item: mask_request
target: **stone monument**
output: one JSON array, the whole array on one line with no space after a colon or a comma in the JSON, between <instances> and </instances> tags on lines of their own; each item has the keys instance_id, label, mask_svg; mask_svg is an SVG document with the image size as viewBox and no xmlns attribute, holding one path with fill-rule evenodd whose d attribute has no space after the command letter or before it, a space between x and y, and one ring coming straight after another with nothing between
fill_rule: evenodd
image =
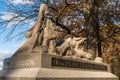
<instances>
[{"instance_id":1,"label":"stone monument","mask_svg":"<svg viewBox=\"0 0 120 80\"><path fill-rule=\"evenodd\" d=\"M57 33L57 29L61 29L58 27L57 27L55 23L48 17L47 16L47 5L43 4L41 4L40 10L38 16L38 18L35 25L32 27L26 35L26 36L28 39L10 58L4 59L3 70L0 71L0 80L118 80L118 77L117 77L111 73L110 72L109 66L107 64L103 63L101 59L95 59L101 61L99 62L93 60L92 55L86 52L82 49L79 49L79 44L83 42L86 39L82 37L76 37L69 35L67 37L61 45L57 45L56 41Z\"/></svg>"}]
</instances>

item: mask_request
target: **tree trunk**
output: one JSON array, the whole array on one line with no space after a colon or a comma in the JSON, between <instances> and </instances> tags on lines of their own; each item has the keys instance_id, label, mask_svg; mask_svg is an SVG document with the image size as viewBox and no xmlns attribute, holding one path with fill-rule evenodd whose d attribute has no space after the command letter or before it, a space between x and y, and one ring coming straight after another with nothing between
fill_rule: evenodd
<instances>
[{"instance_id":1,"label":"tree trunk","mask_svg":"<svg viewBox=\"0 0 120 80\"><path fill-rule=\"evenodd\" d=\"M93 30L95 33L97 45L98 57L102 57L102 50L101 45L100 32L99 19L98 15L99 17L99 11L98 10L99 6L99 2L96 0L94 0L93 5L91 9L91 14L92 12L91 16L92 14L93 26Z\"/></svg>"},{"instance_id":2,"label":"tree trunk","mask_svg":"<svg viewBox=\"0 0 120 80\"><path fill-rule=\"evenodd\" d=\"M96 43L97 48L96 46L97 52L96 50L97 54L96 52L95 57L97 56L101 57L102 55L101 41L100 37L100 33L99 29L100 31L99 20L99 16L98 18L99 12L98 10L99 6L99 0L94 0L90 3L92 3L91 6L90 8L89 6L89 11L88 12L84 10L84 15L86 22L87 23L85 23L88 28L87 27L88 30L87 31L91 30L89 29L93 30L92 34L94 34L94 36L92 36L92 37L96 37L95 38L97 45ZM88 32L86 32L86 36L88 39L87 38L88 42L90 41L88 37L91 37L90 35L89 34L91 33ZM90 43L86 44L89 45L89 44Z\"/></svg>"}]
</instances>

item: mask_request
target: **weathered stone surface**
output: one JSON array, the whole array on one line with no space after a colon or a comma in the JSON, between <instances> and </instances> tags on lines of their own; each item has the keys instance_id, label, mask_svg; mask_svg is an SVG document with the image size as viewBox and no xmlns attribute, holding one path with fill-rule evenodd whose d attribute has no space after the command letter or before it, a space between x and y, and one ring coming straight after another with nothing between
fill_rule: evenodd
<instances>
[{"instance_id":1,"label":"weathered stone surface","mask_svg":"<svg viewBox=\"0 0 120 80\"><path fill-rule=\"evenodd\" d=\"M32 55L22 55L18 57L14 57L6 59L4 63L4 67L3 70L0 71L0 80L118 80L118 78L114 75L108 71L108 66L105 64L101 63L97 63L93 61L84 60L80 59L73 59L68 57L64 57L55 55L47 54L41 54L35 55L30 54Z\"/></svg>"},{"instance_id":2,"label":"weathered stone surface","mask_svg":"<svg viewBox=\"0 0 120 80\"><path fill-rule=\"evenodd\" d=\"M0 71L0 80L118 80L118 78L111 73L102 71L97 71L81 70L71 70L61 69L63 70L59 69L55 69L41 68L23 68L25 69L20 69L8 70L4 70Z\"/></svg>"},{"instance_id":3,"label":"weathered stone surface","mask_svg":"<svg viewBox=\"0 0 120 80\"><path fill-rule=\"evenodd\" d=\"M41 51L45 51L43 50L42 49L43 46L42 45L43 40L42 42L44 33L43 29L44 30L43 28L45 27L44 23L45 25L45 18L48 8L49 7L45 4L41 4L39 12L38 17L34 26L29 30L28 34L26 34L26 35L28 39L17 51L13 54L13 57L18 56L20 55L29 53L34 52L39 52L44 53ZM39 49L35 49L38 48L39 47Z\"/></svg>"},{"instance_id":4,"label":"weathered stone surface","mask_svg":"<svg viewBox=\"0 0 120 80\"><path fill-rule=\"evenodd\" d=\"M103 63L103 59L100 57L96 57L94 61L99 63Z\"/></svg>"},{"instance_id":5,"label":"weathered stone surface","mask_svg":"<svg viewBox=\"0 0 120 80\"><path fill-rule=\"evenodd\" d=\"M97 70L104 71L108 71L108 66L106 64L102 63L97 63L93 61L87 60L88 61L80 59L75 59L67 57L57 56L59 55L44 54L35 54L37 55L32 54L30 55L25 55L17 57L8 58L4 60L4 64L3 69L6 70L13 69L28 68L59 68L68 69L66 68L71 69L82 69Z\"/></svg>"}]
</instances>

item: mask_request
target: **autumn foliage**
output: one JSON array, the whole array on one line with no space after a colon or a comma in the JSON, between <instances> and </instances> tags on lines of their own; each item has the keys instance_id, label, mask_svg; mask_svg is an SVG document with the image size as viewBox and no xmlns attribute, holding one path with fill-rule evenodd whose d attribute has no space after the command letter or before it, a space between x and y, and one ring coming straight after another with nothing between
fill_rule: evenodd
<instances>
[{"instance_id":1,"label":"autumn foliage","mask_svg":"<svg viewBox=\"0 0 120 80\"><path fill-rule=\"evenodd\" d=\"M120 72L120 33L120 1L118 0L96 0L52 0L52 2L48 4L49 8L49 17L52 18L53 21L64 30L64 34L60 34L61 38L65 38L61 36L65 36L66 34L70 34L76 36L86 37L87 39L85 42L84 46L88 52L94 52L94 56L99 56L103 57L105 63L107 63L111 65L113 69L112 69L115 74L119 76Z\"/></svg>"}]
</instances>

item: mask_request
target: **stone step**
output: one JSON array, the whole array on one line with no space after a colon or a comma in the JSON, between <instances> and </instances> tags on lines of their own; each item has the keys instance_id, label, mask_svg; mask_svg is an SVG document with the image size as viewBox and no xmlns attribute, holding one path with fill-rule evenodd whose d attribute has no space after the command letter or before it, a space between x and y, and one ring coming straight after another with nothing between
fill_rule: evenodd
<instances>
[{"instance_id":1,"label":"stone step","mask_svg":"<svg viewBox=\"0 0 120 80\"><path fill-rule=\"evenodd\" d=\"M0 80L118 80L118 77L117 77L111 73L110 72L102 71L97 71L81 70L72 70L60 69L56 69L40 68L25 68L23 69L4 70L1 70L0 73Z\"/></svg>"}]
</instances>

